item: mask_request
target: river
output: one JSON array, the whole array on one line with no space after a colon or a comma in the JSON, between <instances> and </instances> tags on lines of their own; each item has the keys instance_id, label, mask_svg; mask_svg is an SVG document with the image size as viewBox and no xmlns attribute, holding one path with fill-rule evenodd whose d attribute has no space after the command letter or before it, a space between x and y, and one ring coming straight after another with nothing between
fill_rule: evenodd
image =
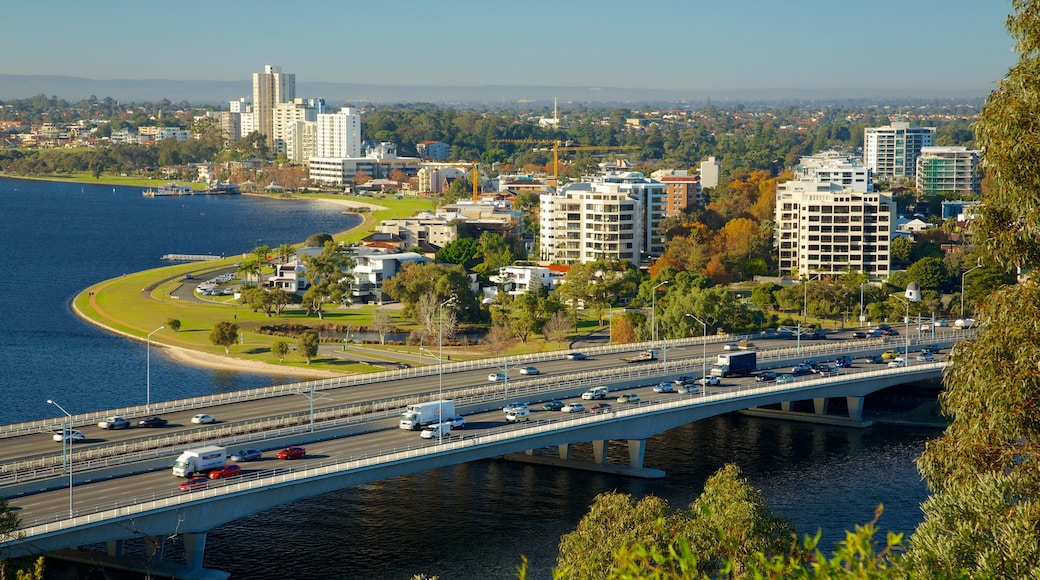
<instances>
[{"instance_id":1,"label":"river","mask_svg":"<svg viewBox=\"0 0 1040 580\"><path fill-rule=\"evenodd\" d=\"M205 566L232 572L233 579L346 578L405 580L420 572L447 580L513 578L523 555L530 559L529 579L549 578L561 535L573 529L598 493L613 490L665 498L674 509L684 509L699 493L706 478L725 463L736 463L774 510L792 519L803 535L822 530L824 547L843 539L845 530L870 520L878 503L886 506L879 529L908 532L919 522L926 489L912 463L934 430L881 427L860 430L734 416L717 417L660 434L648 442L645 465L667 472L663 480L650 481L488 460L384 481L291 504L213 529L208 535ZM333 203L293 202L246 196L144 198L138 188L0 179L0 247L6 249L8 281L1 296L5 315L0 342L5 368L0 422L8 423L57 415L46 399L55 399L72 413L143 403L146 349L141 343L111 335L79 320L71 313L70 300L85 287L120 274L162 266L158 258L167 253L238 254L262 244L296 243L315 233L346 231L358 220ZM291 378L189 367L152 352L151 389L153 401L288 382ZM176 539L163 546L176 559Z\"/></svg>"}]
</instances>

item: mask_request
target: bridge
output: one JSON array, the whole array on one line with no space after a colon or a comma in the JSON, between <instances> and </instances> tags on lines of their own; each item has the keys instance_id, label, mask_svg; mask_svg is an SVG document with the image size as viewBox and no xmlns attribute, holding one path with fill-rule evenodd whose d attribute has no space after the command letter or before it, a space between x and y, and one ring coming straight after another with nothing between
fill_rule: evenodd
<instances>
[{"instance_id":1,"label":"bridge","mask_svg":"<svg viewBox=\"0 0 1040 580\"><path fill-rule=\"evenodd\" d=\"M213 482L207 489L184 494L174 489L168 469L174 455L188 443L182 441L163 447L154 442L135 447L134 439L118 445L119 451L101 446L96 458L73 456L83 467L79 473L65 474L39 457L39 467L15 469L0 482L23 521L22 538L1 544L10 555L30 555L107 542L110 555L118 555L125 540L141 540L154 547L160 538L179 533L184 539L186 565L177 571L178 577L219 577L220 573L202 568L207 530L247 515L312 496L373 481L481 459L504 457L573 466L572 446L592 442L594 468L643 477L660 477L663 473L642 466L646 438L678 426L723 413L777 404L788 409L793 401L812 401L815 415L825 418L829 401L843 400L847 420L861 420L863 396L897 384L940 378L946 363L938 362L875 370L849 369L841 376L800 378L789 384L761 384L748 379L686 396L653 394L647 380L667 378L664 360L661 365L653 363L514 382L513 398L573 398L590 385L608 382L612 389L642 393L644 403L614 406L609 413L595 414L534 413L542 419L519 425L503 425L501 409L504 394L497 385L452 390L451 394L472 426L461 435L430 443L395 427L402 400L376 405L364 401L367 412L355 413L325 409L319 414L314 411L315 390L331 386L319 381L310 383L308 419L294 426L264 429L260 434L236 434L234 423L209 431L210 441L228 446L257 445L267 449L307 442L308 460L283 464L277 468L251 470L242 476ZM801 348L760 351L760 360L779 365L803 354ZM612 440L628 447L628 464L607 465L607 448ZM677 358L667 372L675 374L705 367L701 358ZM211 402L170 403L171 408L197 409ZM838 343L815 347L804 355L832 349L849 350ZM698 340L672 346L681 354L695 345L706 347ZM262 401L279 395L246 394L242 400ZM895 342L866 344L877 350ZM16 433L25 426L8 426L6 433ZM308 391L298 385L292 392L303 395ZM73 506L73 487L79 504Z\"/></svg>"}]
</instances>

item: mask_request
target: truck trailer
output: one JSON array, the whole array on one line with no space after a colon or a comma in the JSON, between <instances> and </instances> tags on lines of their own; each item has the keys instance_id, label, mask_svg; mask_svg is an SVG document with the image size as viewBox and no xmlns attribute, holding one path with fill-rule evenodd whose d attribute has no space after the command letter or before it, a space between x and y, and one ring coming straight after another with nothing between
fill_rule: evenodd
<instances>
[{"instance_id":1,"label":"truck trailer","mask_svg":"<svg viewBox=\"0 0 1040 580\"><path fill-rule=\"evenodd\" d=\"M429 425L441 422L441 417L453 417L455 414L454 400L439 400L409 405L401 416L399 428L409 430L417 430Z\"/></svg>"},{"instance_id":2,"label":"truck trailer","mask_svg":"<svg viewBox=\"0 0 1040 580\"><path fill-rule=\"evenodd\" d=\"M757 356L755 351L738 351L718 355L717 360L710 373L712 376L725 377L736 375L746 376L756 371L757 363Z\"/></svg>"},{"instance_id":3,"label":"truck trailer","mask_svg":"<svg viewBox=\"0 0 1040 580\"><path fill-rule=\"evenodd\" d=\"M227 457L227 452L224 447L216 446L209 446L186 450L174 462L172 470L173 476L184 477L190 477L197 473L204 473L224 467Z\"/></svg>"}]
</instances>

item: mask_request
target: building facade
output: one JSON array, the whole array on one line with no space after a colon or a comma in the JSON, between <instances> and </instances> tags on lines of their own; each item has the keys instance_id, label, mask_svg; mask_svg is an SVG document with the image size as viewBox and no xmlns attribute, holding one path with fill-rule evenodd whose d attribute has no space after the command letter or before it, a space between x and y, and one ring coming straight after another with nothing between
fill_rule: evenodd
<instances>
[{"instance_id":1,"label":"building facade","mask_svg":"<svg viewBox=\"0 0 1040 580\"><path fill-rule=\"evenodd\" d=\"M714 156L709 156L705 161L700 162L700 168L701 186L712 188L718 186L721 166Z\"/></svg>"},{"instance_id":2,"label":"building facade","mask_svg":"<svg viewBox=\"0 0 1040 580\"><path fill-rule=\"evenodd\" d=\"M981 173L979 169L980 151L960 146L950 147L923 147L917 160L916 179L916 187L919 194L928 195L946 193L981 195Z\"/></svg>"},{"instance_id":3,"label":"building facade","mask_svg":"<svg viewBox=\"0 0 1040 580\"><path fill-rule=\"evenodd\" d=\"M864 193L832 182L810 181L788 181L778 185L775 215L776 225L776 242L779 255L779 269L781 274L794 273L799 276L822 274L839 275L849 270L864 273L874 279L888 278L890 271L890 245L896 214L894 204L889 193Z\"/></svg>"},{"instance_id":4,"label":"building facade","mask_svg":"<svg viewBox=\"0 0 1040 580\"><path fill-rule=\"evenodd\" d=\"M253 101L254 123L253 129L266 136L269 151L276 151L274 125L274 113L276 105L283 103L291 103L295 98L295 74L281 72L281 67L272 65L265 65L263 73L253 73Z\"/></svg>"},{"instance_id":5,"label":"building facade","mask_svg":"<svg viewBox=\"0 0 1040 580\"><path fill-rule=\"evenodd\" d=\"M541 262L568 264L593 262L599 259L614 259L636 265L641 264L643 230L641 217L644 213L640 199L627 191L613 190L596 191L589 187L571 187L590 184L569 184L557 192L543 193L540 197L540 229L539 258Z\"/></svg>"},{"instance_id":6,"label":"building facade","mask_svg":"<svg viewBox=\"0 0 1040 580\"><path fill-rule=\"evenodd\" d=\"M651 177L665 185L665 210L667 216L676 216L687 212L692 209L703 205L701 182L701 177L696 175L690 176L686 170L661 170L653 172Z\"/></svg>"},{"instance_id":7,"label":"building facade","mask_svg":"<svg viewBox=\"0 0 1040 580\"><path fill-rule=\"evenodd\" d=\"M439 141L425 141L416 145L416 150L420 158L427 159L434 161L448 161L450 150L450 146L446 143Z\"/></svg>"},{"instance_id":8,"label":"building facade","mask_svg":"<svg viewBox=\"0 0 1040 580\"><path fill-rule=\"evenodd\" d=\"M350 107L344 107L335 113L326 113L317 115L317 140L315 157L330 158L356 158L362 156L361 121L361 116L358 110Z\"/></svg>"},{"instance_id":9,"label":"building facade","mask_svg":"<svg viewBox=\"0 0 1040 580\"><path fill-rule=\"evenodd\" d=\"M871 169L859 160L850 155L835 151L826 151L814 156L803 156L793 172L796 180L835 183L862 193L869 193L873 191L873 179Z\"/></svg>"},{"instance_id":10,"label":"building facade","mask_svg":"<svg viewBox=\"0 0 1040 580\"><path fill-rule=\"evenodd\" d=\"M936 127L913 127L908 122L898 121L887 126L870 128L865 128L864 151L864 162L877 177L894 178L912 177L916 170L916 161L923 147L934 146Z\"/></svg>"}]
</instances>

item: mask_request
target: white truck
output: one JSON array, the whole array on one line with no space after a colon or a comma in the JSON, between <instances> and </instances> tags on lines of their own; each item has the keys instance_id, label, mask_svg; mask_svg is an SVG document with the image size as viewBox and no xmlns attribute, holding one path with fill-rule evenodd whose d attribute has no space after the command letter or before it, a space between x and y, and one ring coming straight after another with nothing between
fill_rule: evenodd
<instances>
[{"instance_id":1,"label":"white truck","mask_svg":"<svg viewBox=\"0 0 1040 580\"><path fill-rule=\"evenodd\" d=\"M645 350L632 357L622 358L623 362L632 363L647 362L657 360L657 352L654 348L649 350Z\"/></svg>"},{"instance_id":2,"label":"white truck","mask_svg":"<svg viewBox=\"0 0 1040 580\"><path fill-rule=\"evenodd\" d=\"M756 371L757 363L757 356L755 351L746 351L732 352L718 355L716 363L710 371L710 375L721 378L736 375L746 376Z\"/></svg>"},{"instance_id":3,"label":"white truck","mask_svg":"<svg viewBox=\"0 0 1040 580\"><path fill-rule=\"evenodd\" d=\"M227 459L227 449L219 446L207 446L198 448L186 450L180 455L174 463L172 470L173 475L179 477L191 477L197 473L206 473L224 466Z\"/></svg>"},{"instance_id":4,"label":"white truck","mask_svg":"<svg viewBox=\"0 0 1040 580\"><path fill-rule=\"evenodd\" d=\"M439 400L409 405L401 416L399 424L399 429L413 430L417 430L429 425L441 422L441 417L451 417L455 416L454 400Z\"/></svg>"}]
</instances>

